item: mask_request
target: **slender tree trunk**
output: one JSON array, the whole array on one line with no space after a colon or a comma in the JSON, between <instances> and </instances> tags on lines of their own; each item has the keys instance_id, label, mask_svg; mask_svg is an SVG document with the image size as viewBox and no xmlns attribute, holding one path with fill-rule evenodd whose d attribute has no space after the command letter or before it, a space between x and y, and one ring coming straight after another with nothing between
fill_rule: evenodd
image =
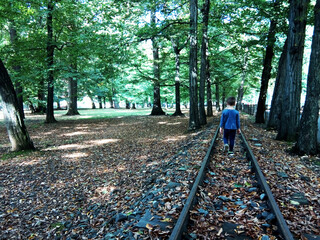
<instances>
[{"instance_id":1,"label":"slender tree trunk","mask_svg":"<svg viewBox=\"0 0 320 240\"><path fill-rule=\"evenodd\" d=\"M23 119L25 118L23 107L23 90L21 85L19 81L17 79L15 82L15 89L17 96L18 101L19 111ZM14 25L14 21L13 20L10 22L9 29L10 37L10 41L13 47L15 54L18 55L17 44L18 37L16 29ZM19 75L21 71L21 67L19 64L15 63L13 67L13 68L17 75Z\"/></svg>"},{"instance_id":2,"label":"slender tree trunk","mask_svg":"<svg viewBox=\"0 0 320 240\"><path fill-rule=\"evenodd\" d=\"M208 64L207 65L208 39L208 34L207 36L208 28L209 16L210 0L206 0L204 1L203 10L203 22L202 35L201 56L200 77L199 101L199 115L200 123L201 125L205 125L207 123L204 102L205 104L205 90L207 74L207 70Z\"/></svg>"},{"instance_id":3,"label":"slender tree trunk","mask_svg":"<svg viewBox=\"0 0 320 240\"><path fill-rule=\"evenodd\" d=\"M106 110L106 97L103 97L104 110L105 108Z\"/></svg>"},{"instance_id":4,"label":"slender tree trunk","mask_svg":"<svg viewBox=\"0 0 320 240\"><path fill-rule=\"evenodd\" d=\"M221 111L219 99L220 99L219 85L218 81L215 82L215 86L216 92L215 90L216 105L216 109L219 113ZM225 99L225 96L224 97Z\"/></svg>"},{"instance_id":5,"label":"slender tree trunk","mask_svg":"<svg viewBox=\"0 0 320 240\"><path fill-rule=\"evenodd\" d=\"M57 110L62 110L60 103L60 100L58 98L56 102L57 106Z\"/></svg>"},{"instance_id":6,"label":"slender tree trunk","mask_svg":"<svg viewBox=\"0 0 320 240\"><path fill-rule=\"evenodd\" d=\"M152 110L151 115L165 115L165 113L162 109L161 104L160 83L160 66L159 51L159 47L157 41L155 37L152 38L152 39L153 61L154 82L154 90L153 95L154 97L153 102L153 106ZM157 25L156 24L156 21L155 10L152 11L151 20L153 26Z\"/></svg>"},{"instance_id":7,"label":"slender tree trunk","mask_svg":"<svg viewBox=\"0 0 320 240\"><path fill-rule=\"evenodd\" d=\"M317 137L318 127L320 91L320 29L320 0L317 0L314 10L314 30L312 42L310 61L308 74L307 89L306 101L304 107L299 128L299 135L296 146L296 149L299 154L317 154Z\"/></svg>"},{"instance_id":8,"label":"slender tree trunk","mask_svg":"<svg viewBox=\"0 0 320 240\"><path fill-rule=\"evenodd\" d=\"M99 109L102 109L103 108L102 103L102 97L100 96L98 96Z\"/></svg>"},{"instance_id":9,"label":"slender tree trunk","mask_svg":"<svg viewBox=\"0 0 320 240\"><path fill-rule=\"evenodd\" d=\"M198 0L190 0L190 46L189 69L189 87L190 107L189 130L194 130L200 128L200 123L198 107L198 93L197 80L198 76L197 63L197 26L198 12L197 13L198 6Z\"/></svg>"},{"instance_id":10,"label":"slender tree trunk","mask_svg":"<svg viewBox=\"0 0 320 240\"><path fill-rule=\"evenodd\" d=\"M226 106L226 91L225 87L223 87L222 98L222 109L224 110Z\"/></svg>"},{"instance_id":11,"label":"slender tree trunk","mask_svg":"<svg viewBox=\"0 0 320 240\"><path fill-rule=\"evenodd\" d=\"M74 77L70 77L68 81L68 93L69 97L68 102L68 110L66 114L67 115L79 115L78 109L77 107L78 85L78 81ZM72 64L71 67L74 71L77 71L77 68L76 64Z\"/></svg>"},{"instance_id":12,"label":"slender tree trunk","mask_svg":"<svg viewBox=\"0 0 320 240\"><path fill-rule=\"evenodd\" d=\"M213 116L213 105L212 94L211 83L209 67L209 59L207 62L208 67L207 65L207 69L206 77L207 93L207 116Z\"/></svg>"},{"instance_id":13,"label":"slender tree trunk","mask_svg":"<svg viewBox=\"0 0 320 240\"><path fill-rule=\"evenodd\" d=\"M246 74L243 70L242 76L242 80L238 89L237 105L236 108L238 110L242 110L242 102L244 94L244 86Z\"/></svg>"},{"instance_id":14,"label":"slender tree trunk","mask_svg":"<svg viewBox=\"0 0 320 240\"><path fill-rule=\"evenodd\" d=\"M130 109L130 103L126 98L126 109Z\"/></svg>"},{"instance_id":15,"label":"slender tree trunk","mask_svg":"<svg viewBox=\"0 0 320 240\"><path fill-rule=\"evenodd\" d=\"M34 146L30 138L24 123L24 121L19 111L18 102L16 94L12 82L8 73L3 63L0 58L0 101L2 104L3 111L5 123L13 151L28 150L33 150Z\"/></svg>"},{"instance_id":16,"label":"slender tree trunk","mask_svg":"<svg viewBox=\"0 0 320 240\"><path fill-rule=\"evenodd\" d=\"M301 92L302 70L303 56L305 36L307 13L309 2L309 0L291 0L290 5L289 23L288 42L288 49L286 67L286 72L287 72L285 80L282 102L282 107L280 124L277 137L278 140L283 140L292 141L296 140L298 127L300 116L300 98Z\"/></svg>"},{"instance_id":17,"label":"slender tree trunk","mask_svg":"<svg viewBox=\"0 0 320 240\"><path fill-rule=\"evenodd\" d=\"M178 45L175 41L174 39L171 39L172 44L175 55L175 69L176 67L175 76L175 102L176 106L175 113L174 112L173 116L181 116L185 115L181 112L181 107L180 88L180 52L181 50Z\"/></svg>"},{"instance_id":18,"label":"slender tree trunk","mask_svg":"<svg viewBox=\"0 0 320 240\"><path fill-rule=\"evenodd\" d=\"M284 84L286 72L287 49L287 41L286 39L279 61L277 75L272 99L271 106L268 123L267 124L267 128L272 129L278 129L279 125L281 111L281 107Z\"/></svg>"},{"instance_id":19,"label":"slender tree trunk","mask_svg":"<svg viewBox=\"0 0 320 240\"><path fill-rule=\"evenodd\" d=\"M276 31L276 27L277 23L273 18L270 23L270 27L268 35L266 52L264 60L264 66L261 79L261 83L260 92L257 109L256 117L255 121L257 122L255 123L265 123L264 115L266 108L266 102L268 87L269 82L271 75L272 65L272 61L274 54L274 47L276 39L275 37Z\"/></svg>"},{"instance_id":20,"label":"slender tree trunk","mask_svg":"<svg viewBox=\"0 0 320 240\"><path fill-rule=\"evenodd\" d=\"M54 117L54 109L53 105L54 101L54 69L53 71L54 65L54 47L55 49L53 42L53 15L52 17L54 7L54 3L50 0L49 0L48 4L47 27L47 32L48 36L47 43L47 68L48 74L47 72L48 84L48 93L47 100L46 119L45 123L52 123L56 122L55 118Z\"/></svg>"},{"instance_id":21,"label":"slender tree trunk","mask_svg":"<svg viewBox=\"0 0 320 240\"><path fill-rule=\"evenodd\" d=\"M36 108L35 109L35 113L44 113L46 112L45 101L45 87L46 89L44 79L41 79L39 83L39 87L37 95L38 99L38 104Z\"/></svg>"}]
</instances>

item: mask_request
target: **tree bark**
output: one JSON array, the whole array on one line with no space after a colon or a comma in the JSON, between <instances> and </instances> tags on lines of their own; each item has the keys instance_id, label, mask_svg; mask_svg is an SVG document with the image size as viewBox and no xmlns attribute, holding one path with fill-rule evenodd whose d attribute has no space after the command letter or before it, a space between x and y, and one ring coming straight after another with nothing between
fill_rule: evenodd
<instances>
[{"instance_id":1,"label":"tree bark","mask_svg":"<svg viewBox=\"0 0 320 240\"><path fill-rule=\"evenodd\" d=\"M267 128L272 129L278 129L279 125L281 110L282 97L283 93L282 93L284 85L285 78L286 72L287 49L287 40L286 40L279 60L278 67L277 75L274 89L271 103L271 107L270 111L269 118L267 125Z\"/></svg>"},{"instance_id":2,"label":"tree bark","mask_svg":"<svg viewBox=\"0 0 320 240\"><path fill-rule=\"evenodd\" d=\"M189 68L189 87L190 107L189 130L194 130L200 128L200 123L198 107L198 93L197 80L198 76L197 65L197 23L198 15L197 11L198 7L198 0L190 0L190 45Z\"/></svg>"},{"instance_id":3,"label":"tree bark","mask_svg":"<svg viewBox=\"0 0 320 240\"><path fill-rule=\"evenodd\" d=\"M285 80L282 102L282 109L280 117L280 124L277 137L278 140L296 141L298 127L300 116L300 98L301 92L302 70L303 56L306 26L308 3L309 5L309 0L291 0L290 5L289 23L288 42L286 69L287 74Z\"/></svg>"},{"instance_id":4,"label":"tree bark","mask_svg":"<svg viewBox=\"0 0 320 240\"><path fill-rule=\"evenodd\" d=\"M34 150L34 145L30 138L19 110L17 97L12 82L8 73L1 59L0 60L0 101L2 104L4 119L8 134L11 144L12 151L29 150Z\"/></svg>"},{"instance_id":5,"label":"tree bark","mask_svg":"<svg viewBox=\"0 0 320 240\"><path fill-rule=\"evenodd\" d=\"M52 123L56 122L54 115L54 109L53 105L54 101L54 69L53 71L54 65L54 49L55 47L53 41L53 15L54 4L52 0L49 0L48 4L47 27L47 32L48 36L47 41L47 68L48 74L47 72L48 86L47 106L46 113L46 123Z\"/></svg>"},{"instance_id":6,"label":"tree bark","mask_svg":"<svg viewBox=\"0 0 320 240\"><path fill-rule=\"evenodd\" d=\"M265 123L264 112L265 114L266 106L266 102L268 87L269 82L271 75L272 65L272 61L274 54L274 47L276 39L275 36L277 23L273 18L270 23L270 26L268 35L266 52L264 60L263 69L261 80L261 84L259 97L255 122L258 123Z\"/></svg>"},{"instance_id":7,"label":"tree bark","mask_svg":"<svg viewBox=\"0 0 320 240\"><path fill-rule=\"evenodd\" d=\"M180 51L183 49L179 49L179 47L177 43L174 39L171 39L172 44L175 55L175 69L176 67L175 76L175 102L176 106L175 113L174 112L173 116L182 116L184 115L181 110L181 106L180 87Z\"/></svg>"},{"instance_id":8,"label":"tree bark","mask_svg":"<svg viewBox=\"0 0 320 240\"><path fill-rule=\"evenodd\" d=\"M209 67L209 59L207 62L208 67L207 65L207 69L206 77L207 93L207 116L213 116L213 107L212 92L211 85L212 85L211 83Z\"/></svg>"},{"instance_id":9,"label":"tree bark","mask_svg":"<svg viewBox=\"0 0 320 240\"><path fill-rule=\"evenodd\" d=\"M296 149L299 154L311 154L313 155L317 153L317 137L318 127L320 91L320 29L320 0L317 0L314 10L314 30L312 42L310 61L308 74L307 87L307 92L306 99L303 111L299 128L299 135L297 140Z\"/></svg>"},{"instance_id":10,"label":"tree bark","mask_svg":"<svg viewBox=\"0 0 320 240\"><path fill-rule=\"evenodd\" d=\"M222 98L222 110L224 110L226 106L226 91L225 87L223 87Z\"/></svg>"},{"instance_id":11,"label":"tree bark","mask_svg":"<svg viewBox=\"0 0 320 240\"><path fill-rule=\"evenodd\" d=\"M15 89L17 96L19 111L23 119L25 118L23 107L23 90L21 85L19 81L17 79L15 82ZM15 54L18 55L18 51L17 46L18 35L16 29L14 25L14 21L13 20L10 22L9 29L10 37L10 41L13 47ZM21 71L21 67L19 64L15 63L13 67L14 71L19 75Z\"/></svg>"},{"instance_id":12,"label":"tree bark","mask_svg":"<svg viewBox=\"0 0 320 240\"><path fill-rule=\"evenodd\" d=\"M204 125L207 123L206 116L205 108L204 104L205 100L205 89L206 83L207 71L208 63L207 65L208 41L208 36L207 31L208 33L209 12L210 4L210 0L205 0L203 6L203 22L202 35L201 56L200 77L199 101L199 115L200 125Z\"/></svg>"},{"instance_id":13,"label":"tree bark","mask_svg":"<svg viewBox=\"0 0 320 240\"><path fill-rule=\"evenodd\" d=\"M67 115L79 115L78 108L77 109L78 85L78 81L76 78L72 77L70 77L68 81L68 95L69 99L68 100L68 110L66 114ZM77 65L75 64L71 64L71 69L74 69L72 70L77 71Z\"/></svg>"},{"instance_id":14,"label":"tree bark","mask_svg":"<svg viewBox=\"0 0 320 240\"><path fill-rule=\"evenodd\" d=\"M130 102L126 99L125 103L126 101L126 109L130 109Z\"/></svg>"},{"instance_id":15,"label":"tree bark","mask_svg":"<svg viewBox=\"0 0 320 240\"><path fill-rule=\"evenodd\" d=\"M41 79L39 83L38 94L37 92L38 102L37 107L35 109L35 113L44 113L46 112L45 101L45 84L44 79Z\"/></svg>"},{"instance_id":16,"label":"tree bark","mask_svg":"<svg viewBox=\"0 0 320 240\"><path fill-rule=\"evenodd\" d=\"M103 108L102 103L102 97L100 96L98 96L99 109L102 109Z\"/></svg>"},{"instance_id":17,"label":"tree bark","mask_svg":"<svg viewBox=\"0 0 320 240\"><path fill-rule=\"evenodd\" d=\"M242 76L242 80L238 89L237 105L236 108L238 110L242 110L242 102L244 94L244 86L246 74L243 70Z\"/></svg>"},{"instance_id":18,"label":"tree bark","mask_svg":"<svg viewBox=\"0 0 320 240\"><path fill-rule=\"evenodd\" d=\"M215 90L216 105L216 109L219 113L221 111L219 99L220 99L219 86L219 84L217 80L215 83L216 92Z\"/></svg>"},{"instance_id":19,"label":"tree bark","mask_svg":"<svg viewBox=\"0 0 320 240\"><path fill-rule=\"evenodd\" d=\"M153 60L153 64L154 82L154 88L153 95L154 97L153 102L153 106L152 110L151 115L165 115L165 113L162 109L161 104L160 83L160 66L159 51L159 47L157 41L155 37L154 37L150 40L152 40ZM151 16L151 21L154 26L156 25L156 21L155 10L153 10Z\"/></svg>"}]
</instances>

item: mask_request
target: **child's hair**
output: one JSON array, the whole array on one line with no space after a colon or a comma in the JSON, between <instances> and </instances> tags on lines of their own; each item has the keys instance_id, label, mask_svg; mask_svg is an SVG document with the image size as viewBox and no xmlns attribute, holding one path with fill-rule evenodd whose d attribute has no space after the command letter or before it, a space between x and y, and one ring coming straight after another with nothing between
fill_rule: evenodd
<instances>
[{"instance_id":1,"label":"child's hair","mask_svg":"<svg viewBox=\"0 0 320 240\"><path fill-rule=\"evenodd\" d=\"M235 97L229 97L227 100L227 104L231 106L235 106L236 101Z\"/></svg>"}]
</instances>

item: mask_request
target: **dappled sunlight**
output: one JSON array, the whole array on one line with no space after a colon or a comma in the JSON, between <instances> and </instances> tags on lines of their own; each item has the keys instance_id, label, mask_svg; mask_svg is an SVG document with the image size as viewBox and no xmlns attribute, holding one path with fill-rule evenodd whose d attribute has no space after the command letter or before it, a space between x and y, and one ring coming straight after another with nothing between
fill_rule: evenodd
<instances>
[{"instance_id":1,"label":"dappled sunlight","mask_svg":"<svg viewBox=\"0 0 320 240\"><path fill-rule=\"evenodd\" d=\"M158 122L159 125L164 125L168 124L168 122Z\"/></svg>"},{"instance_id":2,"label":"dappled sunlight","mask_svg":"<svg viewBox=\"0 0 320 240\"><path fill-rule=\"evenodd\" d=\"M75 153L66 154L61 157L66 158L73 160L78 160L76 159L81 158L88 157L88 154L83 152L73 152Z\"/></svg>"},{"instance_id":3,"label":"dappled sunlight","mask_svg":"<svg viewBox=\"0 0 320 240\"><path fill-rule=\"evenodd\" d=\"M91 133L80 131L77 132L75 132L64 134L62 135L66 136L70 136L68 137L74 136L83 135L87 135Z\"/></svg>"},{"instance_id":4,"label":"dappled sunlight","mask_svg":"<svg viewBox=\"0 0 320 240\"><path fill-rule=\"evenodd\" d=\"M162 141L163 142L170 142L179 141L186 138L188 136L184 135L180 135L182 136L170 137Z\"/></svg>"},{"instance_id":5,"label":"dappled sunlight","mask_svg":"<svg viewBox=\"0 0 320 240\"><path fill-rule=\"evenodd\" d=\"M23 166L32 166L40 163L41 161L41 159L33 159L35 160L30 160L24 161L18 164L18 165Z\"/></svg>"},{"instance_id":6,"label":"dappled sunlight","mask_svg":"<svg viewBox=\"0 0 320 240\"><path fill-rule=\"evenodd\" d=\"M96 140L92 140L88 142L94 145L102 145L110 143L114 143L120 141L120 139L100 139Z\"/></svg>"},{"instance_id":7,"label":"dappled sunlight","mask_svg":"<svg viewBox=\"0 0 320 240\"><path fill-rule=\"evenodd\" d=\"M69 144L65 145L62 145L57 147L53 147L53 148L51 147L44 150L63 150L78 149L85 149L89 147L88 145L74 144Z\"/></svg>"},{"instance_id":8,"label":"dappled sunlight","mask_svg":"<svg viewBox=\"0 0 320 240\"><path fill-rule=\"evenodd\" d=\"M99 201L100 198L105 199L110 197L110 194L117 188L114 186L103 186L96 188L94 192L95 193L93 197L91 198L88 199L94 201Z\"/></svg>"}]
</instances>

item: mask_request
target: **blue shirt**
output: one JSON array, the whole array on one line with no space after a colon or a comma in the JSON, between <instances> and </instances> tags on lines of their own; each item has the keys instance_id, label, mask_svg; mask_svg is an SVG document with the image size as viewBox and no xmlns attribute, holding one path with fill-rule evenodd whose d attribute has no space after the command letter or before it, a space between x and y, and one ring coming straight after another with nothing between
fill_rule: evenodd
<instances>
[{"instance_id":1,"label":"blue shirt","mask_svg":"<svg viewBox=\"0 0 320 240\"><path fill-rule=\"evenodd\" d=\"M231 129L235 130L236 129L240 129L240 120L239 113L237 110L231 109L226 109L224 110L223 110L220 123L220 127L224 129Z\"/></svg>"}]
</instances>

